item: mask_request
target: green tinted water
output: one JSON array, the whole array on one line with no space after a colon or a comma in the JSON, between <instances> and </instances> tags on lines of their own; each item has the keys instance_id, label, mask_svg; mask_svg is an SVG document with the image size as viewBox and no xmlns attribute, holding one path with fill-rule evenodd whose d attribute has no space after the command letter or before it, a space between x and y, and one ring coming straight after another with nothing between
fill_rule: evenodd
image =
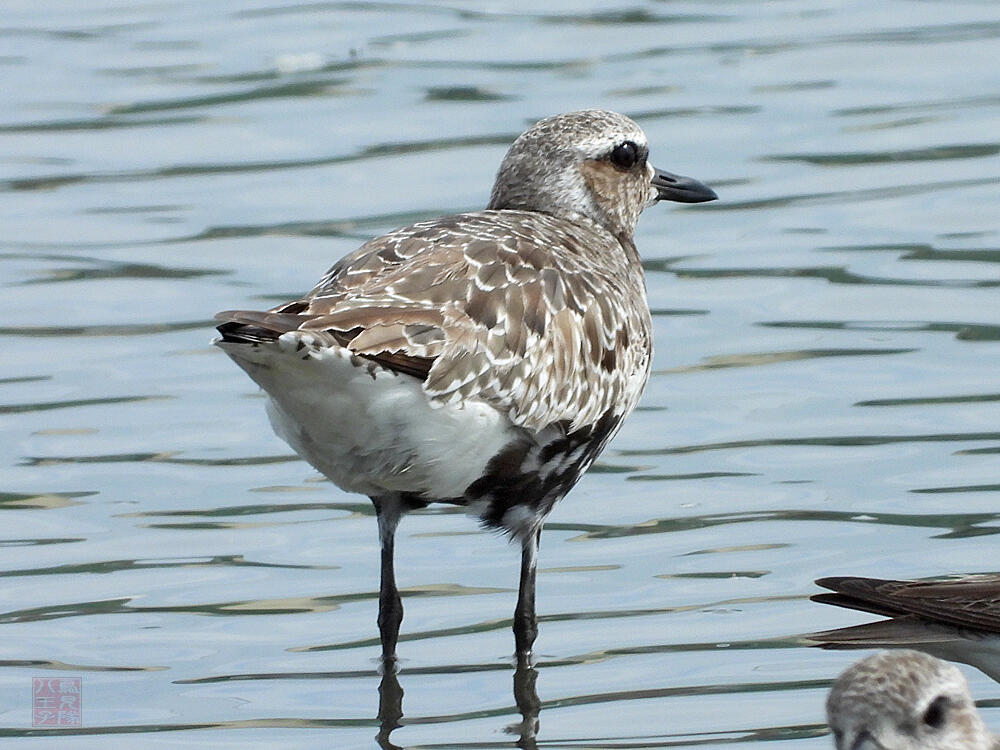
<instances>
[{"instance_id":1,"label":"green tinted water","mask_svg":"<svg viewBox=\"0 0 1000 750\"><path fill-rule=\"evenodd\" d=\"M1000 461L1000 181L1000 4L993 2L645 2L614 6L586 4L163 2L108 2L6 3L0 15L0 218L0 519L0 734L11 747L371 748L375 745L430 748L635 748L717 746L828 748L821 710L827 684L856 655L807 649L795 636L867 619L808 602L815 577L840 573L904 577L996 571ZM405 519L398 538L398 573L406 602L400 676L381 685L376 669L377 537L369 501L335 490L272 435L254 386L210 343L215 310L269 306L307 290L332 262L367 238L410 221L483 206L505 146L531 121L554 112L598 106L629 113L647 130L655 165L703 179L721 195L713 205L652 208L639 223L658 349L645 399L597 466L555 510L542 537L537 671L514 675L510 655L518 553L452 509L433 508ZM82 677L83 728L31 729L31 677ZM970 670L977 697L996 698L998 687Z\"/></svg>"}]
</instances>

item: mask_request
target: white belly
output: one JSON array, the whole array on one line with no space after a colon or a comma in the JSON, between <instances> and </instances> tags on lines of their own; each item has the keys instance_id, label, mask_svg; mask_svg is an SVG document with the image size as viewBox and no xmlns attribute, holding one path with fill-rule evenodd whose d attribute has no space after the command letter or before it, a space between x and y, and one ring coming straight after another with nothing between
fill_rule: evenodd
<instances>
[{"instance_id":1,"label":"white belly","mask_svg":"<svg viewBox=\"0 0 1000 750\"><path fill-rule=\"evenodd\" d=\"M336 346L297 351L299 343L294 334L284 334L275 345L219 344L269 395L268 413L274 430L301 456L344 490L376 496L392 492L419 493L430 499L460 498L469 485L483 475L487 462L512 441L525 438L522 430L513 426L506 416L482 401L472 400L452 406L430 401L419 380L406 374L396 374Z\"/></svg>"}]
</instances>

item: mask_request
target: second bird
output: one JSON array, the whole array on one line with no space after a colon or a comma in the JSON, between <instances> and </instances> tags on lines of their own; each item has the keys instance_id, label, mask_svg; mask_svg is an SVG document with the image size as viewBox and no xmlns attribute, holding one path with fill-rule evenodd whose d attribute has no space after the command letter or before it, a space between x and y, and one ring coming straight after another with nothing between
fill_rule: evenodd
<instances>
[{"instance_id":1,"label":"second bird","mask_svg":"<svg viewBox=\"0 0 1000 750\"><path fill-rule=\"evenodd\" d=\"M544 518L585 472L635 406L649 375L653 336L643 274L633 235L641 210L661 200L695 203L717 198L700 182L652 168L645 135L631 119L613 112L590 110L545 118L516 139L500 166L488 209L414 224L369 241L337 263L306 296L268 311L221 312L218 345L268 394L268 414L275 431L300 455L342 489L369 495L375 505L381 542L380 629L383 659L393 661L403 612L393 567L394 533L402 514L437 501L465 506L487 527L504 531L522 545L519 594L513 624L517 657L527 659L536 636L535 573L539 538Z\"/></svg>"}]
</instances>

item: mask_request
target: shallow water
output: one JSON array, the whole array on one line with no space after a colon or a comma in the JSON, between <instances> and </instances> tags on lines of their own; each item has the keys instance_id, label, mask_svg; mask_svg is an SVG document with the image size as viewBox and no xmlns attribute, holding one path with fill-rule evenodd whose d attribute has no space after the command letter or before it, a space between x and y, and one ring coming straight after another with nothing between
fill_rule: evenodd
<instances>
[{"instance_id":1,"label":"shallow water","mask_svg":"<svg viewBox=\"0 0 1000 750\"><path fill-rule=\"evenodd\" d=\"M995 571L1000 492L1000 68L1000 2L636 2L630 5L322 2L11 2L0 10L0 221L0 343L0 696L0 731L5 747L370 748L380 741L410 748L637 748L722 746L828 748L821 707L829 681L857 655L805 648L799 634L871 619L809 602L814 577L837 574L907 577ZM379 724L376 530L369 501L332 488L271 434L254 385L209 343L215 310L269 306L307 290L332 262L365 239L406 222L483 206L505 145L533 119L595 105L633 115L647 131L656 165L703 179L721 194L717 204L652 208L638 227L656 328L655 372L640 407L597 465L551 515L541 541L538 670L514 675L509 627L520 555L452 509L435 507L406 518L398 536L398 572L406 606L398 684L386 681ZM82 678L82 728L32 729L31 677ZM999 686L966 669L989 723L1000 728Z\"/></svg>"}]
</instances>

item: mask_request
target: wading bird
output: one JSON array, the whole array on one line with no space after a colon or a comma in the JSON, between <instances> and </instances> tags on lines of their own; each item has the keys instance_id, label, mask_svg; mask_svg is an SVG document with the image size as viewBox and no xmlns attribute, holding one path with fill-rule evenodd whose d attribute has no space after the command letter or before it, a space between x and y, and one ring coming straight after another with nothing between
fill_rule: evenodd
<instances>
[{"instance_id":1,"label":"wading bird","mask_svg":"<svg viewBox=\"0 0 1000 750\"><path fill-rule=\"evenodd\" d=\"M238 310L220 313L217 343L269 395L268 412L275 431L300 455L343 490L369 495L375 506L381 543L381 578L378 620L384 660L394 660L402 611L393 565L394 534L402 514L437 501L465 506L487 527L504 531L522 547L520 585L513 625L517 657L528 657L537 633L534 601L536 557L542 523L554 505L578 481L635 406L649 374L653 338L643 274L632 234L642 209L661 200L695 203L717 198L701 182L655 169L649 164L646 136L632 120L614 112L590 110L544 118L516 139L501 164L487 209L417 223L372 240L338 262L306 296L264 312Z\"/></svg>"}]
</instances>

